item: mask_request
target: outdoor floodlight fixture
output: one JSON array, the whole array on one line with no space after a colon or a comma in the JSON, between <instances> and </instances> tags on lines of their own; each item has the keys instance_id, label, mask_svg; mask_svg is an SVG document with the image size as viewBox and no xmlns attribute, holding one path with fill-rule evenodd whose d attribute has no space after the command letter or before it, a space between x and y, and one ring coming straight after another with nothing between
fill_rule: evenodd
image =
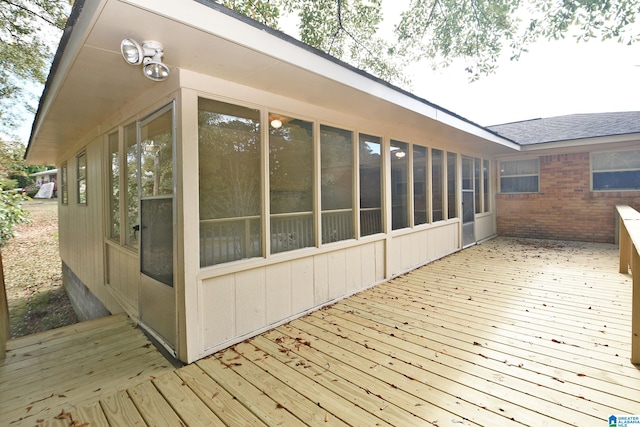
<instances>
[{"instance_id":1,"label":"outdoor floodlight fixture","mask_svg":"<svg viewBox=\"0 0 640 427\"><path fill-rule=\"evenodd\" d=\"M121 53L126 62L132 65L138 65L143 64L143 74L148 78L155 81L162 81L168 78L170 72L168 67L161 61L163 54L163 47L161 43L156 41L144 41L141 45L133 39L124 39L121 43Z\"/></svg>"}]
</instances>

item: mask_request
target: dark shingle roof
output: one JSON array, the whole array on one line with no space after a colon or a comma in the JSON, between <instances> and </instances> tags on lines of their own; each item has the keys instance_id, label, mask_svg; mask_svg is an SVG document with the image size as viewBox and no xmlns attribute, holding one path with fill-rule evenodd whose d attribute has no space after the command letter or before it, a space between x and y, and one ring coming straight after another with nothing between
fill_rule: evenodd
<instances>
[{"instance_id":1,"label":"dark shingle roof","mask_svg":"<svg viewBox=\"0 0 640 427\"><path fill-rule=\"evenodd\" d=\"M640 111L625 112L598 113L588 114L577 114L529 120L490 126L486 127L501 136L509 139L521 145L527 145L570 140L640 133Z\"/></svg>"}]
</instances>

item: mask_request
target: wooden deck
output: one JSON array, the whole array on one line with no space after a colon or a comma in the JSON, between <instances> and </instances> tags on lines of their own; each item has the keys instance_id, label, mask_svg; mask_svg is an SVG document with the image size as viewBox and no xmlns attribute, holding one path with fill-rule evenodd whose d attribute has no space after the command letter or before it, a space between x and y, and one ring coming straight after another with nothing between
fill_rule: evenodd
<instances>
[{"instance_id":1,"label":"wooden deck","mask_svg":"<svg viewBox=\"0 0 640 427\"><path fill-rule=\"evenodd\" d=\"M188 366L133 386L124 386L88 404L60 404L54 412L61 414L44 425L105 425L321 426L512 425L551 426L559 425L604 426L610 415L640 415L640 370L630 363L631 323L631 277L618 273L618 249L610 245L505 239L499 238L463 251L340 302ZM92 381L89 391L103 386L99 381Z\"/></svg>"},{"instance_id":2,"label":"wooden deck","mask_svg":"<svg viewBox=\"0 0 640 427\"><path fill-rule=\"evenodd\" d=\"M98 401L101 395L112 393L125 387L131 387L167 372L172 372L174 368L142 333L133 324L126 315L115 315L8 341L6 360L0 360L0 426L31 426L60 414L63 408L76 407Z\"/></svg>"}]
</instances>

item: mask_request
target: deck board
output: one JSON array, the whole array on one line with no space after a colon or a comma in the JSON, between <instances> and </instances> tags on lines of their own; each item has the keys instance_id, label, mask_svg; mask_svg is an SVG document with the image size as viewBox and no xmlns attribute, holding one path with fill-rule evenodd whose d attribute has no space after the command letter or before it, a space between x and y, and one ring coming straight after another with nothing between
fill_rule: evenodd
<instances>
[{"instance_id":1,"label":"deck board","mask_svg":"<svg viewBox=\"0 0 640 427\"><path fill-rule=\"evenodd\" d=\"M119 389L113 381L93 377L90 386L100 388L90 400L50 406L52 415L43 425L51 426L83 425L155 425L159 423L194 426L295 426L377 425L381 426L546 425L605 425L609 415L640 415L640 368L631 364L631 276L618 273L618 249L611 245L498 238L447 257L276 328L181 369L157 375L152 371L156 365L137 370L134 363L126 375L142 381ZM27 360L39 358L50 367L70 334L49 334L54 350L47 349L47 340L29 339L12 348L11 360L0 368L0 378L19 378L10 368L34 375L40 371L30 366ZM80 329L76 333L91 354L93 342L111 347L119 326L105 322L104 331L95 335ZM18 355L19 348L29 349L29 355ZM66 360L75 363L82 359L71 356ZM96 369L87 362L84 369Z\"/></svg>"},{"instance_id":2,"label":"deck board","mask_svg":"<svg viewBox=\"0 0 640 427\"><path fill-rule=\"evenodd\" d=\"M124 387L136 385L167 371L173 371L173 367L125 315L115 315L9 341L8 346L10 351L5 363L0 363L0 419L12 426L35 425L38 420L46 420L58 424L68 422L70 418L53 419L63 411L73 416L75 411L84 416L84 408L86 404L88 413L100 426L100 419L91 415L98 413L95 406L90 406L102 396Z\"/></svg>"}]
</instances>

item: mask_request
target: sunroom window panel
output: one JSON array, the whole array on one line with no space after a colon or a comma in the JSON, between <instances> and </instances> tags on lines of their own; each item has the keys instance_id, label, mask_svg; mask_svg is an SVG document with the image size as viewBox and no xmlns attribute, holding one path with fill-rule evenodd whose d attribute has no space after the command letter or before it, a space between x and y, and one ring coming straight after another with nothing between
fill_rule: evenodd
<instances>
[{"instance_id":1,"label":"sunroom window panel","mask_svg":"<svg viewBox=\"0 0 640 427\"><path fill-rule=\"evenodd\" d=\"M414 225L424 224L428 223L428 211L429 207L428 186L428 150L426 147L418 146L413 146L413 185L414 207Z\"/></svg>"},{"instance_id":2,"label":"sunroom window panel","mask_svg":"<svg viewBox=\"0 0 640 427\"><path fill-rule=\"evenodd\" d=\"M489 160L483 160L483 188L484 208L484 212L490 212L490 198L489 185L490 181L489 176L490 166Z\"/></svg>"},{"instance_id":3,"label":"sunroom window panel","mask_svg":"<svg viewBox=\"0 0 640 427\"><path fill-rule=\"evenodd\" d=\"M261 229L261 160L260 111L217 101L200 98L198 119L200 231L200 239L201 267L254 257L262 256Z\"/></svg>"},{"instance_id":4,"label":"sunroom window panel","mask_svg":"<svg viewBox=\"0 0 640 427\"><path fill-rule=\"evenodd\" d=\"M314 169L313 123L297 119L271 114L269 118L269 171L271 226L271 253L278 253L306 247L315 246L315 235L313 205L314 199L313 173Z\"/></svg>"},{"instance_id":5,"label":"sunroom window panel","mask_svg":"<svg viewBox=\"0 0 640 427\"><path fill-rule=\"evenodd\" d=\"M391 188L392 210L392 228L394 230L408 227L409 222L408 191L408 144L406 143L392 140L390 145L391 155Z\"/></svg>"},{"instance_id":6,"label":"sunroom window panel","mask_svg":"<svg viewBox=\"0 0 640 427\"><path fill-rule=\"evenodd\" d=\"M448 152L447 155L447 197L448 217L449 219L457 217L457 206L458 200L457 183L458 179L457 170L457 154Z\"/></svg>"},{"instance_id":7,"label":"sunroom window panel","mask_svg":"<svg viewBox=\"0 0 640 427\"><path fill-rule=\"evenodd\" d=\"M432 151L432 195L432 218L433 222L444 220L443 204L444 190L444 154L442 150L434 149Z\"/></svg>"},{"instance_id":8,"label":"sunroom window panel","mask_svg":"<svg viewBox=\"0 0 640 427\"><path fill-rule=\"evenodd\" d=\"M137 248L140 234L139 225L139 201L138 178L138 149L136 124L133 123L123 128L124 145L126 152L126 171L125 182L126 188L124 192L124 201L126 214L124 227L125 233L125 244L133 248Z\"/></svg>"},{"instance_id":9,"label":"sunroom window panel","mask_svg":"<svg viewBox=\"0 0 640 427\"><path fill-rule=\"evenodd\" d=\"M116 132L108 135L109 167L109 183L110 193L109 206L110 216L109 237L119 242L120 236L120 166L119 143L118 133Z\"/></svg>"},{"instance_id":10,"label":"sunroom window panel","mask_svg":"<svg viewBox=\"0 0 640 427\"><path fill-rule=\"evenodd\" d=\"M76 157L76 175L77 179L76 184L77 204L87 205L87 156L85 151Z\"/></svg>"},{"instance_id":11,"label":"sunroom window panel","mask_svg":"<svg viewBox=\"0 0 640 427\"><path fill-rule=\"evenodd\" d=\"M61 202L64 206L68 204L68 168L66 163L61 166L60 175L60 184Z\"/></svg>"},{"instance_id":12,"label":"sunroom window panel","mask_svg":"<svg viewBox=\"0 0 640 427\"><path fill-rule=\"evenodd\" d=\"M382 173L381 138L368 135L360 134L359 139L359 160L360 164L359 168L360 184L360 232L361 236L365 236L383 232L382 219Z\"/></svg>"},{"instance_id":13,"label":"sunroom window panel","mask_svg":"<svg viewBox=\"0 0 640 427\"><path fill-rule=\"evenodd\" d=\"M481 168L482 161L478 158L474 158L474 184L475 206L475 213L482 213L482 197L483 189L481 185L482 175L482 166Z\"/></svg>"},{"instance_id":14,"label":"sunroom window panel","mask_svg":"<svg viewBox=\"0 0 640 427\"><path fill-rule=\"evenodd\" d=\"M351 131L335 128L330 126L322 125L320 129L321 157L321 195L322 243L328 243L355 238L353 210L353 136Z\"/></svg>"}]
</instances>

